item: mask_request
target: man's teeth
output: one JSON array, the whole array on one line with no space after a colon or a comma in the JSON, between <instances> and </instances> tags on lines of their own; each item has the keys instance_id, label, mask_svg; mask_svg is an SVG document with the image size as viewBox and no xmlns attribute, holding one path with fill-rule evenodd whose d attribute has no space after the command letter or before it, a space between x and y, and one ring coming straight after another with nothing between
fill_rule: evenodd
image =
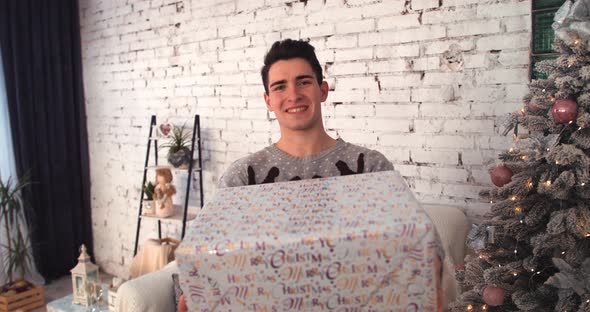
<instances>
[{"instance_id":1,"label":"man's teeth","mask_svg":"<svg viewBox=\"0 0 590 312\"><path fill-rule=\"evenodd\" d=\"M292 108L287 110L287 112L291 113L295 113L304 111L308 108L304 107L298 107L296 108Z\"/></svg>"}]
</instances>

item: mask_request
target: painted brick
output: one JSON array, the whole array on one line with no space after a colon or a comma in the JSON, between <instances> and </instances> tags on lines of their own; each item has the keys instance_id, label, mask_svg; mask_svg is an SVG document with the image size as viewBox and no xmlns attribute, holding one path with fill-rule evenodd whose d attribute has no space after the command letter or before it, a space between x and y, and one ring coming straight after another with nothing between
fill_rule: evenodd
<instances>
[{"instance_id":1,"label":"painted brick","mask_svg":"<svg viewBox=\"0 0 590 312\"><path fill-rule=\"evenodd\" d=\"M427 118L464 118L470 115L470 110L468 104L454 104L432 103L421 103L420 106L420 113L422 117Z\"/></svg>"},{"instance_id":2,"label":"painted brick","mask_svg":"<svg viewBox=\"0 0 590 312\"><path fill-rule=\"evenodd\" d=\"M523 16L507 17L502 19L502 24L504 25L506 32L529 31L530 31L532 26L530 17L528 14Z\"/></svg>"},{"instance_id":3,"label":"painted brick","mask_svg":"<svg viewBox=\"0 0 590 312\"><path fill-rule=\"evenodd\" d=\"M385 2L369 5L365 5L360 8L362 13L362 17L374 17L395 14L403 13L406 9L405 8L405 0L393 0Z\"/></svg>"},{"instance_id":4,"label":"painted brick","mask_svg":"<svg viewBox=\"0 0 590 312\"><path fill-rule=\"evenodd\" d=\"M377 82L374 77L370 76L366 76L364 77L351 77L339 78L337 79L336 88L340 90L348 90L363 89L367 88L368 89L373 88L377 86Z\"/></svg>"},{"instance_id":5,"label":"painted brick","mask_svg":"<svg viewBox=\"0 0 590 312\"><path fill-rule=\"evenodd\" d=\"M374 90L370 90L367 96L367 102L388 102L390 103L395 102L410 102L410 90L380 90L382 91Z\"/></svg>"},{"instance_id":6,"label":"painted brick","mask_svg":"<svg viewBox=\"0 0 590 312\"><path fill-rule=\"evenodd\" d=\"M336 23L335 26L335 34L345 34L356 33L367 32L371 31L375 29L375 21L372 19L364 19L364 20Z\"/></svg>"},{"instance_id":7,"label":"painted brick","mask_svg":"<svg viewBox=\"0 0 590 312\"><path fill-rule=\"evenodd\" d=\"M301 29L301 37L318 37L323 36L330 35L334 33L334 25L330 24L328 24L324 25L312 26Z\"/></svg>"},{"instance_id":8,"label":"painted brick","mask_svg":"<svg viewBox=\"0 0 590 312\"><path fill-rule=\"evenodd\" d=\"M349 35L347 36L333 36L328 38L327 41L326 46L331 49L346 48L353 48L357 46L357 38L358 37Z\"/></svg>"},{"instance_id":9,"label":"painted brick","mask_svg":"<svg viewBox=\"0 0 590 312\"><path fill-rule=\"evenodd\" d=\"M410 57L415 56L419 56L420 50L420 46L416 44L407 44L409 45L389 46L377 46L375 52L375 56L380 59L385 58Z\"/></svg>"},{"instance_id":10,"label":"painted brick","mask_svg":"<svg viewBox=\"0 0 590 312\"><path fill-rule=\"evenodd\" d=\"M369 131L373 131L381 133L389 133L394 132L409 133L410 131L411 121L406 119L394 120L396 119L387 119L375 118L367 122L365 129Z\"/></svg>"},{"instance_id":11,"label":"painted brick","mask_svg":"<svg viewBox=\"0 0 590 312\"><path fill-rule=\"evenodd\" d=\"M353 104L355 105L343 104L335 106L335 117L348 117L352 116L365 117L374 116L375 109L373 105Z\"/></svg>"},{"instance_id":12,"label":"painted brick","mask_svg":"<svg viewBox=\"0 0 590 312\"><path fill-rule=\"evenodd\" d=\"M360 145L369 144L374 145L377 143L378 137L376 134L352 130L338 130L338 133L344 140L354 144L362 144Z\"/></svg>"},{"instance_id":13,"label":"painted brick","mask_svg":"<svg viewBox=\"0 0 590 312\"><path fill-rule=\"evenodd\" d=\"M411 160L416 163L427 164L425 163L433 164L454 165L458 165L458 152L454 151L428 150L416 149L418 150L411 150L410 153Z\"/></svg>"},{"instance_id":14,"label":"painted brick","mask_svg":"<svg viewBox=\"0 0 590 312\"><path fill-rule=\"evenodd\" d=\"M443 130L444 120L434 120L431 119L427 120L414 120L414 131L417 133L441 133Z\"/></svg>"},{"instance_id":15,"label":"painted brick","mask_svg":"<svg viewBox=\"0 0 590 312\"><path fill-rule=\"evenodd\" d=\"M474 133L489 134L493 134L495 129L495 125L493 120L445 120L443 129L445 133Z\"/></svg>"},{"instance_id":16,"label":"painted brick","mask_svg":"<svg viewBox=\"0 0 590 312\"><path fill-rule=\"evenodd\" d=\"M465 169L447 168L428 167L422 166L420 169L420 177L423 179L427 178L433 181L454 182L467 182L468 173Z\"/></svg>"},{"instance_id":17,"label":"painted brick","mask_svg":"<svg viewBox=\"0 0 590 312\"><path fill-rule=\"evenodd\" d=\"M326 128L331 129L338 129L357 130L361 130L366 128L366 120L362 119L339 118L325 118L325 124Z\"/></svg>"},{"instance_id":18,"label":"painted brick","mask_svg":"<svg viewBox=\"0 0 590 312\"><path fill-rule=\"evenodd\" d=\"M363 90L347 91L345 88L344 91L337 90L329 92L327 100L329 102L362 102L365 100L365 96Z\"/></svg>"},{"instance_id":19,"label":"painted brick","mask_svg":"<svg viewBox=\"0 0 590 312\"><path fill-rule=\"evenodd\" d=\"M450 48L455 45L462 51L469 51L475 48L474 40L472 38L468 38L463 40L441 40L432 42L424 45L425 47L425 55L434 54L439 54L444 52L451 49Z\"/></svg>"},{"instance_id":20,"label":"painted brick","mask_svg":"<svg viewBox=\"0 0 590 312\"><path fill-rule=\"evenodd\" d=\"M404 117L413 117L418 116L419 112L418 105L397 105L379 104L375 106L375 115L380 118L388 118L392 117L398 119Z\"/></svg>"},{"instance_id":21,"label":"painted brick","mask_svg":"<svg viewBox=\"0 0 590 312\"><path fill-rule=\"evenodd\" d=\"M517 101L521 101L526 94L527 94L529 90L527 85L525 84L512 84L507 86L506 87L506 98L510 100Z\"/></svg>"},{"instance_id":22,"label":"painted brick","mask_svg":"<svg viewBox=\"0 0 590 312\"><path fill-rule=\"evenodd\" d=\"M530 56L528 51L519 51L517 52L501 52L499 56L498 60L501 64L505 66L518 65L529 65L530 61Z\"/></svg>"},{"instance_id":23,"label":"painted brick","mask_svg":"<svg viewBox=\"0 0 590 312\"><path fill-rule=\"evenodd\" d=\"M336 50L333 58L337 61L349 61L356 60L371 59L373 56L373 48L358 48L356 49Z\"/></svg>"},{"instance_id":24,"label":"painted brick","mask_svg":"<svg viewBox=\"0 0 590 312\"><path fill-rule=\"evenodd\" d=\"M382 88L392 88L413 87L418 86L422 83L420 74L416 74L404 73L406 74L393 76L391 75L384 75L382 74L378 76L378 79Z\"/></svg>"},{"instance_id":25,"label":"painted brick","mask_svg":"<svg viewBox=\"0 0 590 312\"><path fill-rule=\"evenodd\" d=\"M369 73L385 73L402 72L407 71L411 68L407 61L402 59L397 60L381 61L370 62L368 65L368 69Z\"/></svg>"},{"instance_id":26,"label":"painted brick","mask_svg":"<svg viewBox=\"0 0 590 312\"><path fill-rule=\"evenodd\" d=\"M474 21L466 22L462 23L452 24L448 26L448 37L455 37L475 35L497 33L500 31L500 22L497 20L484 20L480 21Z\"/></svg>"},{"instance_id":27,"label":"painted brick","mask_svg":"<svg viewBox=\"0 0 590 312\"><path fill-rule=\"evenodd\" d=\"M506 83L522 83L528 81L528 69L522 68L524 69L501 69L486 71L481 74L477 79L479 83L483 85L487 84Z\"/></svg>"},{"instance_id":28,"label":"painted brick","mask_svg":"<svg viewBox=\"0 0 590 312\"><path fill-rule=\"evenodd\" d=\"M526 15L530 14L531 7L529 1L519 1L521 2L503 3L485 4L481 4L477 6L477 16L482 18L497 17L506 17L513 16Z\"/></svg>"},{"instance_id":29,"label":"painted brick","mask_svg":"<svg viewBox=\"0 0 590 312\"><path fill-rule=\"evenodd\" d=\"M438 8L439 6L440 1L438 0L412 0L411 3L411 9L414 10L421 10L434 8Z\"/></svg>"},{"instance_id":30,"label":"painted brick","mask_svg":"<svg viewBox=\"0 0 590 312\"><path fill-rule=\"evenodd\" d=\"M474 19L476 16L476 8L448 8L443 10L429 11L422 13L422 24L444 24L453 23L459 21Z\"/></svg>"},{"instance_id":31,"label":"painted brick","mask_svg":"<svg viewBox=\"0 0 590 312\"><path fill-rule=\"evenodd\" d=\"M530 36L528 33L526 34L500 35L484 37L476 41L477 50L480 51L498 50L507 49L511 49L528 48L530 41Z\"/></svg>"},{"instance_id":32,"label":"painted brick","mask_svg":"<svg viewBox=\"0 0 590 312\"><path fill-rule=\"evenodd\" d=\"M440 68L440 58L438 57L423 57L425 58L421 58L412 60L412 70L419 71L428 71L435 70Z\"/></svg>"},{"instance_id":33,"label":"painted brick","mask_svg":"<svg viewBox=\"0 0 590 312\"><path fill-rule=\"evenodd\" d=\"M474 147L474 141L473 137L456 135L435 135L431 136L425 137L425 142L426 142L424 146L427 148L460 148L469 149Z\"/></svg>"},{"instance_id":34,"label":"painted brick","mask_svg":"<svg viewBox=\"0 0 590 312\"><path fill-rule=\"evenodd\" d=\"M383 134L379 136L381 144L393 146L402 147L418 148L423 147L426 141L426 138L420 135L414 134Z\"/></svg>"},{"instance_id":35,"label":"painted brick","mask_svg":"<svg viewBox=\"0 0 590 312\"><path fill-rule=\"evenodd\" d=\"M402 29L407 28L416 27L420 26L419 14L406 14L404 15L390 16L377 19L377 30Z\"/></svg>"},{"instance_id":36,"label":"painted brick","mask_svg":"<svg viewBox=\"0 0 590 312\"><path fill-rule=\"evenodd\" d=\"M417 42L442 38L446 36L446 28L439 26L425 26L420 28L407 30L392 31L376 33L359 34L359 46L369 46L377 44L387 44L398 43Z\"/></svg>"}]
</instances>

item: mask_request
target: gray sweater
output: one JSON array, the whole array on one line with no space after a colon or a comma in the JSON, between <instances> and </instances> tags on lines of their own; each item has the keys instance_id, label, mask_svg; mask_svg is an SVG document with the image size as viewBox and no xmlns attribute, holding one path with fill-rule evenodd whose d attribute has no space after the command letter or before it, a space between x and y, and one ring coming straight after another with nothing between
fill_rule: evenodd
<instances>
[{"instance_id":1,"label":"gray sweater","mask_svg":"<svg viewBox=\"0 0 590 312\"><path fill-rule=\"evenodd\" d=\"M393 165L386 159L384 155L374 150L348 143L339 139L334 147L319 153L301 158L293 156L277 148L274 144L246 157L239 159L230 165L219 181L219 187L230 187L297 180L348 175L352 174L391 170L393 170Z\"/></svg>"}]
</instances>

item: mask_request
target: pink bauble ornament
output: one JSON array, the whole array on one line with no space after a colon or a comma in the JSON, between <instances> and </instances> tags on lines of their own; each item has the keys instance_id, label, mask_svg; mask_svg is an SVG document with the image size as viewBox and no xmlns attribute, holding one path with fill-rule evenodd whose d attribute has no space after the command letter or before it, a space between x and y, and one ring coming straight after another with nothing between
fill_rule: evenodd
<instances>
[{"instance_id":1,"label":"pink bauble ornament","mask_svg":"<svg viewBox=\"0 0 590 312\"><path fill-rule=\"evenodd\" d=\"M491 306L499 306L503 304L505 295L505 290L501 288L492 286L488 286L484 289L483 294L483 299L485 303Z\"/></svg>"},{"instance_id":2,"label":"pink bauble ornament","mask_svg":"<svg viewBox=\"0 0 590 312\"><path fill-rule=\"evenodd\" d=\"M551 110L552 115L554 120L558 123L568 123L576 120L577 116L578 106L576 102L572 100L568 99L561 100L557 100L553 106Z\"/></svg>"},{"instance_id":3,"label":"pink bauble ornament","mask_svg":"<svg viewBox=\"0 0 590 312\"><path fill-rule=\"evenodd\" d=\"M490 174L491 178L493 184L499 187L501 187L510 182L512 177L513 173L510 169L503 165L500 165L491 170Z\"/></svg>"},{"instance_id":4,"label":"pink bauble ornament","mask_svg":"<svg viewBox=\"0 0 590 312\"><path fill-rule=\"evenodd\" d=\"M533 98L526 104L527 110L533 113L535 113L540 112L542 109L538 104L536 99L534 98Z\"/></svg>"}]
</instances>

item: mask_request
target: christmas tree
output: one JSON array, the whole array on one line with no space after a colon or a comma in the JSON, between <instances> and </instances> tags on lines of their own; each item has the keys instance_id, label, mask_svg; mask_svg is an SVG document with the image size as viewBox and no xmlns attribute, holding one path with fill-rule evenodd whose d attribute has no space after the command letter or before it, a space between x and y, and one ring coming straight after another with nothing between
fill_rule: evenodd
<instances>
[{"instance_id":1,"label":"christmas tree","mask_svg":"<svg viewBox=\"0 0 590 312\"><path fill-rule=\"evenodd\" d=\"M531 81L529 93L524 99L525 107L509 116L505 134L514 130L515 145L498 156L502 163L490 171L492 181L497 187L483 193L492 202L491 209L482 225L474 226L467 241L477 254L466 258L464 270L458 271L458 279L465 292L450 306L452 311L590 311L590 46L588 42L590 35L590 0L579 0L575 2L568 1L557 11L553 25L556 35L554 49L560 54L556 59L540 62L536 69L549 75L547 79ZM528 133L518 133L519 126L526 128Z\"/></svg>"}]
</instances>

